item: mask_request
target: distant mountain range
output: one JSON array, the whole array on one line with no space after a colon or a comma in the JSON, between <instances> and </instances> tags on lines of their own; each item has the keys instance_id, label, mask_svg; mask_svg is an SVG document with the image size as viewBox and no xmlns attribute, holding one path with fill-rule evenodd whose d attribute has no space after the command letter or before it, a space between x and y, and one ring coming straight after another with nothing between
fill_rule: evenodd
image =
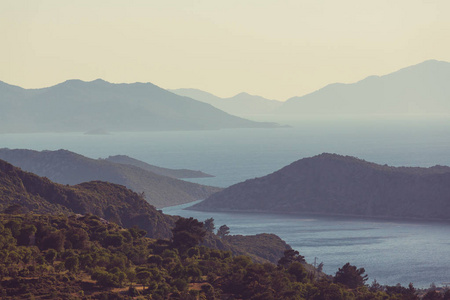
<instances>
[{"instance_id":1,"label":"distant mountain range","mask_svg":"<svg viewBox=\"0 0 450 300\"><path fill-rule=\"evenodd\" d=\"M239 183L212 195L204 201L194 205L189 209L205 211L245 211L313 214L346 215L369 217L433 219L450 220L450 167L442 166L437 166L429 168L409 167L394 167L372 163L352 157L333 154L322 154L317 156L299 160L269 175Z\"/></svg>"},{"instance_id":2,"label":"distant mountain range","mask_svg":"<svg viewBox=\"0 0 450 300\"><path fill-rule=\"evenodd\" d=\"M170 91L176 94L189 97L193 99L213 105L213 106L233 115L242 116L265 114L269 114L282 105L282 102L275 100L271 100L258 96L245 93L241 93L229 98L221 98L210 93L195 89L181 88L183 89L174 89Z\"/></svg>"},{"instance_id":3,"label":"distant mountain range","mask_svg":"<svg viewBox=\"0 0 450 300\"><path fill-rule=\"evenodd\" d=\"M450 63L442 61L430 60L383 76L371 76L352 84L334 83L307 95L291 98L284 102L266 99L262 97L241 93L231 98L221 98L206 92L194 89L176 89L168 91L149 83L113 84L100 79L89 82L78 80L69 80L51 87L38 89L26 89L0 82L0 133L29 132L76 132L101 133L117 131L194 130L232 128L255 128L278 127L276 123L254 122L233 115L244 116L270 114L279 116L286 115L355 115L418 114L450 114Z\"/></svg>"},{"instance_id":4,"label":"distant mountain range","mask_svg":"<svg viewBox=\"0 0 450 300\"><path fill-rule=\"evenodd\" d=\"M25 89L0 82L0 132L95 132L174 130L192 130L237 128L277 127L272 123L255 122L230 115L210 105L185 97L181 97L150 83L114 84L99 79L91 82L86 82L79 80L69 80L51 87L38 89Z\"/></svg>"},{"instance_id":5,"label":"distant mountain range","mask_svg":"<svg viewBox=\"0 0 450 300\"><path fill-rule=\"evenodd\" d=\"M273 112L279 114L289 114L310 115L319 114L340 115L365 114L363 115L376 114L450 114L450 63L442 61L430 60L419 64L405 68L393 73L382 76L371 76L358 82L350 84L334 83L307 95L290 98Z\"/></svg>"},{"instance_id":6,"label":"distant mountain range","mask_svg":"<svg viewBox=\"0 0 450 300\"><path fill-rule=\"evenodd\" d=\"M123 185L138 193L144 193L146 201L157 207L163 207L186 203L205 198L221 189L188 182L173 178L182 175L189 177L196 175L203 176L207 174L198 171L182 170L173 170L156 167L126 156L113 156L106 159L92 159L66 150L48 151L37 151L22 149L0 149L0 158L26 171L35 173L40 176L44 176L57 183L73 185L89 181L100 180Z\"/></svg>"},{"instance_id":7,"label":"distant mountain range","mask_svg":"<svg viewBox=\"0 0 450 300\"><path fill-rule=\"evenodd\" d=\"M263 114L288 115L353 115L357 114L372 115L405 114L450 114L450 63L442 61L429 60L422 63L404 68L396 72L382 76L370 76L358 82L349 84L335 83L328 85L321 89L306 95L293 97L284 102L266 99L262 97L242 93L230 98L221 98L209 93L195 89L175 89L171 91L177 94L189 97L212 105L222 110L235 115L243 116Z\"/></svg>"}]
</instances>

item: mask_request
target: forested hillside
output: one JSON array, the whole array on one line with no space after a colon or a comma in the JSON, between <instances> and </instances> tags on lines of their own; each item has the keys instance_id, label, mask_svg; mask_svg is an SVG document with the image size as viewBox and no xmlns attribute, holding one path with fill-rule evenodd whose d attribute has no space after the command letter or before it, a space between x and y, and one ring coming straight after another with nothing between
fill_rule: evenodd
<instances>
[{"instance_id":1,"label":"forested hillside","mask_svg":"<svg viewBox=\"0 0 450 300\"><path fill-rule=\"evenodd\" d=\"M2 299L205 299L375 299L418 299L412 284L408 289L400 286L383 287L374 283L370 287L365 285L367 276L364 269L347 264L338 270L334 276L325 276L316 269L308 269L302 256L294 250L286 250L277 265L269 263L254 263L248 256L233 256L231 252L217 250L197 245L205 235L204 223L192 219L179 219L172 230L173 240L157 240L146 238L146 232L136 227L126 229L93 215L67 215L13 214L0 214L0 290Z\"/></svg>"},{"instance_id":2,"label":"forested hillside","mask_svg":"<svg viewBox=\"0 0 450 300\"><path fill-rule=\"evenodd\" d=\"M299 160L269 175L239 183L211 196L206 200L195 205L189 209L208 211L226 210L233 211L259 211L293 213L303 213L381 217L431 219L450 220L450 167L436 166L428 168L410 167L394 167L376 164L352 157L325 153L320 155Z\"/></svg>"}]
</instances>

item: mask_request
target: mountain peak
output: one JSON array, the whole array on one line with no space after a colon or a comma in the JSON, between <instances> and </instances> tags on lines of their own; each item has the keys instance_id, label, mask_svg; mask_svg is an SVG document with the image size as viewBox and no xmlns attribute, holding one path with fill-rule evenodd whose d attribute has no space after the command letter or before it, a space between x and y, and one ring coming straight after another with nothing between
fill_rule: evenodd
<instances>
[{"instance_id":1,"label":"mountain peak","mask_svg":"<svg viewBox=\"0 0 450 300\"><path fill-rule=\"evenodd\" d=\"M344 115L416 115L446 114L450 113L450 103L447 98L450 93L450 62L434 60L428 60L418 64L406 67L383 76L370 76L354 83L346 84L330 84L312 93L299 97L290 98L277 110L277 114Z\"/></svg>"},{"instance_id":2,"label":"mountain peak","mask_svg":"<svg viewBox=\"0 0 450 300\"><path fill-rule=\"evenodd\" d=\"M111 83L100 78L96 79L90 82L90 83L101 84L111 84Z\"/></svg>"},{"instance_id":3,"label":"mountain peak","mask_svg":"<svg viewBox=\"0 0 450 300\"><path fill-rule=\"evenodd\" d=\"M250 95L250 94L246 92L242 92L237 94L233 97L244 96L253 96L255 95Z\"/></svg>"}]
</instances>

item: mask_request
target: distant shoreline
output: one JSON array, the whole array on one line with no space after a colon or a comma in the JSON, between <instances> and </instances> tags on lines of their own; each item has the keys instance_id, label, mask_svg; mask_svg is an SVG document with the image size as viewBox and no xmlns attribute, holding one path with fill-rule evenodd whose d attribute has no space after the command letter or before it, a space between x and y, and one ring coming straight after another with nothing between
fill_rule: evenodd
<instances>
[{"instance_id":1,"label":"distant shoreline","mask_svg":"<svg viewBox=\"0 0 450 300\"><path fill-rule=\"evenodd\" d=\"M385 216L368 216L352 214L339 214L327 213L305 212L300 213L298 212L273 211L257 210L258 209L250 210L242 210L222 209L220 208L208 210L209 209L192 209L190 205L189 207L183 208L183 210L187 210L200 212L237 213L268 214L277 215L304 216L327 217L335 217L344 219L349 218L356 220L369 220L392 221L397 221L412 222L416 223L420 222L429 223L445 223L450 225L450 219L424 218L401 217Z\"/></svg>"}]
</instances>

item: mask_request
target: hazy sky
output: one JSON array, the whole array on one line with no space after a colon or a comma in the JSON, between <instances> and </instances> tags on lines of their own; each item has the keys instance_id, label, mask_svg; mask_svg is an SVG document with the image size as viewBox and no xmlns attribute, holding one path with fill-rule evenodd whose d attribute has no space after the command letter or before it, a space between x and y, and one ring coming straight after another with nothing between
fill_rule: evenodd
<instances>
[{"instance_id":1,"label":"hazy sky","mask_svg":"<svg viewBox=\"0 0 450 300\"><path fill-rule=\"evenodd\" d=\"M311 92L329 83L357 81L369 75L383 75L403 67L431 59L450 61L450 0L276 0L159 0L69 0L0 0L0 81L28 88L46 87L73 78L89 81L99 78L112 82L151 82L165 88L198 88L223 97L228 97L243 91L269 98L281 100Z\"/></svg>"}]
</instances>

